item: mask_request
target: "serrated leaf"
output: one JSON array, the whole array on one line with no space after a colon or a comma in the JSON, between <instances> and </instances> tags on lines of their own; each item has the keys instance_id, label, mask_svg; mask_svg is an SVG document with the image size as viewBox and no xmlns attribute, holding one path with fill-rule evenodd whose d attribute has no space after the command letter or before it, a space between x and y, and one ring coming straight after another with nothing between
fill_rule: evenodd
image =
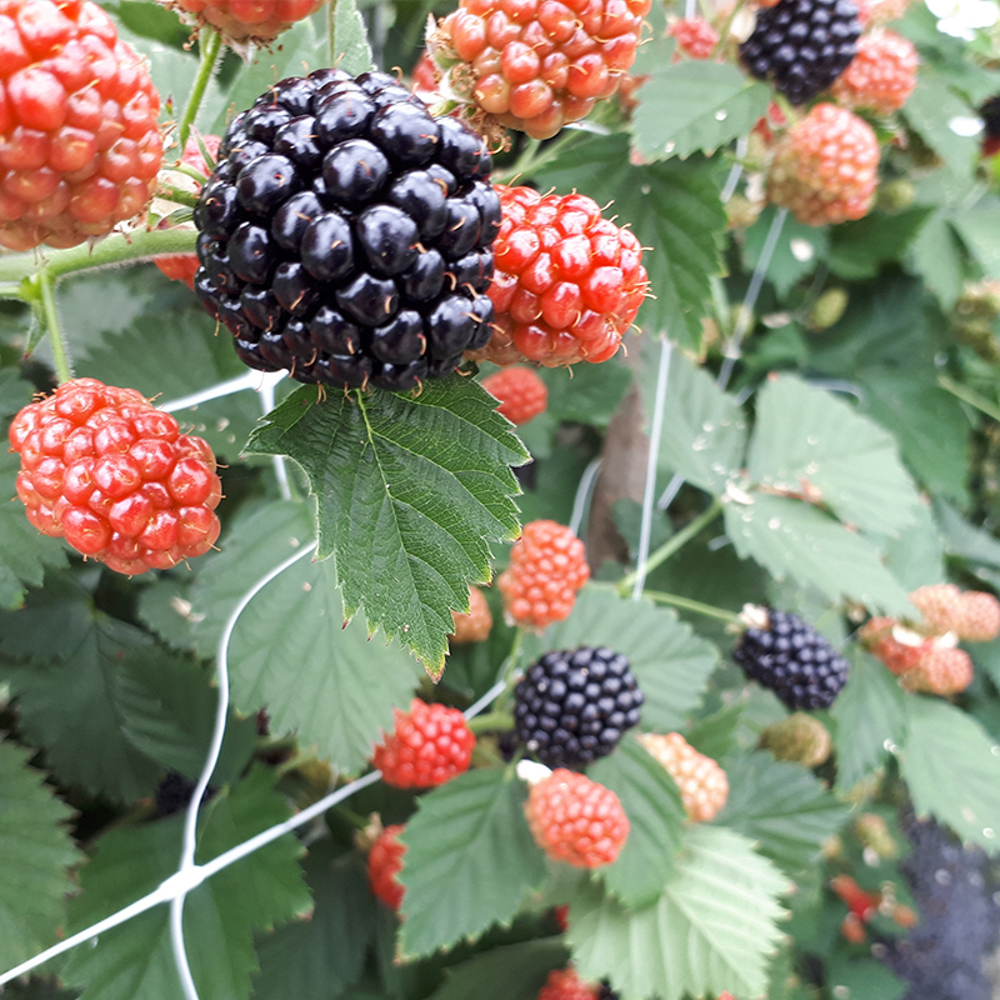
<instances>
[{"instance_id":1,"label":"serrated leaf","mask_svg":"<svg viewBox=\"0 0 1000 1000\"><path fill-rule=\"evenodd\" d=\"M836 750L837 787L846 791L884 762L887 752L886 744L901 745L906 737L906 717L903 693L896 678L873 657L854 646L847 654L852 664L847 683L830 710L835 724L833 736Z\"/></svg>"},{"instance_id":2,"label":"serrated leaf","mask_svg":"<svg viewBox=\"0 0 1000 1000\"><path fill-rule=\"evenodd\" d=\"M831 229L829 264L834 274L847 280L874 277L885 262L901 260L908 248L935 210L928 206L915 206L890 214L875 212L858 221L849 221Z\"/></svg>"},{"instance_id":3,"label":"serrated leaf","mask_svg":"<svg viewBox=\"0 0 1000 1000\"><path fill-rule=\"evenodd\" d=\"M28 522L23 504L16 497L15 481L20 465L19 455L8 453L7 447L0 449L0 608L9 609L19 607L23 601L27 586L41 586L46 567L59 569L67 565L66 550L60 541L42 535Z\"/></svg>"},{"instance_id":4,"label":"serrated leaf","mask_svg":"<svg viewBox=\"0 0 1000 1000\"><path fill-rule=\"evenodd\" d=\"M445 984L431 995L430 1000L496 1000L535 1000L551 970L564 967L568 958L567 948L559 940L541 939L494 948L465 962L445 969Z\"/></svg>"},{"instance_id":5,"label":"serrated leaf","mask_svg":"<svg viewBox=\"0 0 1000 1000\"><path fill-rule=\"evenodd\" d=\"M680 1000L686 993L695 996L714 995L726 989L754 996L763 992L767 984L767 957L780 936L776 923L784 913L777 898L787 887L787 880L740 835L719 827L696 825L685 830L683 852L660 898L654 904L628 911L611 895L603 895L594 885L585 885L571 903L568 936L575 964L583 978L598 981L606 975L623 1000L645 1000L654 995L665 1000Z\"/></svg>"},{"instance_id":6,"label":"serrated leaf","mask_svg":"<svg viewBox=\"0 0 1000 1000\"><path fill-rule=\"evenodd\" d=\"M701 162L673 160L641 166L631 165L626 135L584 139L535 175L542 189L553 185L560 191L579 189L602 204L613 199L618 225L630 224L643 246L651 248L643 257L654 299L647 301L639 315L639 322L651 332L664 332L683 347L697 349L701 339L701 321L711 297L711 276L723 273L718 241L728 225L717 187Z\"/></svg>"},{"instance_id":7,"label":"serrated leaf","mask_svg":"<svg viewBox=\"0 0 1000 1000\"><path fill-rule=\"evenodd\" d=\"M0 901L0 968L11 968L54 943L65 921L66 899L75 887L68 870L83 858L75 848L66 828L71 812L44 782L46 776L26 765L32 753L6 741L0 743Z\"/></svg>"},{"instance_id":8,"label":"serrated leaf","mask_svg":"<svg viewBox=\"0 0 1000 1000\"><path fill-rule=\"evenodd\" d=\"M164 642L176 649L188 650L194 647L193 625L188 597L191 581L188 577L163 574L148 581L139 591L137 602L137 615L142 624Z\"/></svg>"},{"instance_id":9,"label":"serrated leaf","mask_svg":"<svg viewBox=\"0 0 1000 1000\"><path fill-rule=\"evenodd\" d=\"M921 586L939 582L946 578L942 533L935 522L931 509L928 505L922 503L913 509L916 516L914 524L892 537L883 538L882 545L888 568L904 587L911 591Z\"/></svg>"},{"instance_id":10,"label":"serrated leaf","mask_svg":"<svg viewBox=\"0 0 1000 1000\"><path fill-rule=\"evenodd\" d=\"M316 499L320 559L333 555L348 617L362 609L370 632L381 626L389 638L400 637L435 677L442 671L452 624L451 610L467 608L468 585L489 581L492 543L513 539L518 533L517 510L512 498L519 489L509 466L520 464L528 457L506 421L493 408L496 402L476 381L455 376L429 381L417 398L374 389L364 394L331 393L320 403L315 388L303 387L272 411L252 435L246 451L251 454L284 454L295 460L307 474Z\"/></svg>"},{"instance_id":11,"label":"serrated leaf","mask_svg":"<svg viewBox=\"0 0 1000 1000\"><path fill-rule=\"evenodd\" d=\"M966 212L953 217L952 222L987 277L995 279L1000 278L1000 250L996 245L995 235L1000 224L1000 206L994 198L989 201L984 199L973 212Z\"/></svg>"},{"instance_id":12,"label":"serrated leaf","mask_svg":"<svg viewBox=\"0 0 1000 1000\"><path fill-rule=\"evenodd\" d=\"M329 38L328 39L331 64L357 75L375 67L371 48L368 41L366 26L355 0L329 0L326 11Z\"/></svg>"},{"instance_id":13,"label":"serrated leaf","mask_svg":"<svg viewBox=\"0 0 1000 1000\"><path fill-rule=\"evenodd\" d=\"M194 980L201 996L217 1000L246 1000L250 992L250 977L256 968L252 932L306 913L310 904L297 859L302 847L290 834L213 876L187 896L184 921L185 939ZM181 990L171 948L167 906L161 906L101 935L93 946L74 950L63 972L66 982L83 987L82 1000L176 1000ZM153 823L116 829L100 839L93 859L81 874L82 894L71 902L71 933L116 911L157 886L175 871L180 856L182 815ZM286 802L273 789L276 773L260 768L230 790L224 790L203 807L196 860L200 864L288 817Z\"/></svg>"},{"instance_id":14,"label":"serrated leaf","mask_svg":"<svg viewBox=\"0 0 1000 1000\"><path fill-rule=\"evenodd\" d=\"M912 524L919 501L914 485L900 462L895 441L886 431L828 392L811 386L792 375L769 378L757 395L756 423L748 455L748 474L755 484L794 493L816 491L841 519L866 530L889 533Z\"/></svg>"},{"instance_id":15,"label":"serrated leaf","mask_svg":"<svg viewBox=\"0 0 1000 1000\"><path fill-rule=\"evenodd\" d=\"M375 901L371 891L363 857L353 853L334 859L321 843L312 849L305 863L306 878L315 905L308 919L292 922L259 939L260 974L254 980L253 1000L286 1000L290 995L304 1000L338 997L343 989L356 981L363 971L367 950L375 936Z\"/></svg>"},{"instance_id":16,"label":"serrated leaf","mask_svg":"<svg viewBox=\"0 0 1000 1000\"><path fill-rule=\"evenodd\" d=\"M786 215L780 229L766 273L767 278L782 299L786 298L793 287L816 268L817 262L827 257L830 237L828 228L812 226L800 222L790 215ZM771 230L778 209L768 204L757 220L747 230L742 254L744 267L749 271L757 266Z\"/></svg>"},{"instance_id":17,"label":"serrated leaf","mask_svg":"<svg viewBox=\"0 0 1000 1000\"><path fill-rule=\"evenodd\" d=\"M803 585L814 587L834 602L848 598L902 617L912 612L907 592L884 566L874 546L813 506L800 500L754 492L751 503L728 503L724 509L727 532L740 556L753 558L779 580L792 576Z\"/></svg>"},{"instance_id":18,"label":"serrated leaf","mask_svg":"<svg viewBox=\"0 0 1000 1000\"><path fill-rule=\"evenodd\" d=\"M742 464L747 437L745 416L736 399L718 388L713 377L704 369L695 365L678 351L672 355L666 391L659 458L662 465L671 471L683 475L686 480L710 493L721 493L727 480L735 477ZM652 412L655 396L656 364L644 364L640 377L648 412ZM643 345L644 357L654 342L646 341Z\"/></svg>"},{"instance_id":19,"label":"serrated leaf","mask_svg":"<svg viewBox=\"0 0 1000 1000\"><path fill-rule=\"evenodd\" d=\"M763 84L750 80L734 66L710 61L686 60L660 69L643 85L640 101L633 120L636 145L648 159L674 155L683 158L697 151L712 152L738 136L745 134L767 110L771 90Z\"/></svg>"},{"instance_id":20,"label":"serrated leaf","mask_svg":"<svg viewBox=\"0 0 1000 1000\"><path fill-rule=\"evenodd\" d=\"M716 820L718 824L734 830L757 842L757 850L792 875L818 862L823 842L836 832L847 818L849 807L837 801L811 773L800 765L776 761L768 752L733 757L726 765L730 789L728 801Z\"/></svg>"},{"instance_id":21,"label":"serrated leaf","mask_svg":"<svg viewBox=\"0 0 1000 1000\"><path fill-rule=\"evenodd\" d=\"M609 757L602 759L589 769L588 776L617 793L631 826L628 838L617 860L602 869L605 884L627 907L640 906L652 902L661 892L674 866L681 844L682 830L687 818L677 785L666 771L630 733Z\"/></svg>"},{"instance_id":22,"label":"serrated leaf","mask_svg":"<svg viewBox=\"0 0 1000 1000\"><path fill-rule=\"evenodd\" d=\"M916 812L922 816L929 813L952 828L963 840L971 841L994 853L998 848L997 840L1000 833L1000 748L973 718L948 703L927 697L913 696L904 700L909 730L899 755L900 771L909 788Z\"/></svg>"},{"instance_id":23,"label":"serrated leaf","mask_svg":"<svg viewBox=\"0 0 1000 1000\"><path fill-rule=\"evenodd\" d=\"M591 585L581 591L571 614L565 621L550 626L541 637L526 636L524 643L524 662L530 662L549 650L571 650L583 646L606 646L626 656L645 698L640 725L644 730L667 731L682 727L688 713L700 704L710 675L718 663L718 652L712 644L700 638L669 609L657 607L645 600L637 602L621 598L610 588Z\"/></svg>"},{"instance_id":24,"label":"serrated leaf","mask_svg":"<svg viewBox=\"0 0 1000 1000\"><path fill-rule=\"evenodd\" d=\"M535 845L523 812L527 794L526 785L510 769L469 771L421 797L417 813L410 819L399 839L408 846L399 880L406 886L399 948L404 955L424 955L480 934L495 923L508 923L515 914L528 891L539 886L547 873L543 852Z\"/></svg>"},{"instance_id":25,"label":"serrated leaf","mask_svg":"<svg viewBox=\"0 0 1000 1000\"><path fill-rule=\"evenodd\" d=\"M908 99L902 115L929 147L945 161L949 175L964 188L970 181L976 158L978 137L957 134L948 124L957 117L968 116L969 106L954 94L943 76L932 71L920 73L915 89Z\"/></svg>"},{"instance_id":26,"label":"serrated leaf","mask_svg":"<svg viewBox=\"0 0 1000 1000\"><path fill-rule=\"evenodd\" d=\"M684 735L687 742L699 752L717 761L721 761L736 749L738 744L737 733L741 723L745 700L740 700L726 706L711 715L698 719Z\"/></svg>"},{"instance_id":27,"label":"serrated leaf","mask_svg":"<svg viewBox=\"0 0 1000 1000\"><path fill-rule=\"evenodd\" d=\"M230 648L230 672L234 704L249 713L266 706L274 732L295 731L302 745L315 744L319 754L339 770L356 771L364 766L383 731L392 729L392 708L409 704L417 676L416 664L397 643L388 644L381 633L370 638L361 620L344 627L345 615L332 561L312 563L305 557L284 572L256 596L238 622Z\"/></svg>"}]
</instances>

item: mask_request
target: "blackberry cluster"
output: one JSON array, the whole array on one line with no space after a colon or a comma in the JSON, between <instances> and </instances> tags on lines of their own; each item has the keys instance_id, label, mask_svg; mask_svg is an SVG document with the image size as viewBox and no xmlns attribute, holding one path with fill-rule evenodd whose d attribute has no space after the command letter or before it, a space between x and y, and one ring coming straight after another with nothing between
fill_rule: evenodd
<instances>
[{"instance_id":1,"label":"blackberry cluster","mask_svg":"<svg viewBox=\"0 0 1000 1000\"><path fill-rule=\"evenodd\" d=\"M830 707L846 682L849 669L847 661L803 619L791 612L769 611L767 628L752 627L746 630L733 654L734 659L748 677L773 690L782 702L794 710Z\"/></svg>"},{"instance_id":2,"label":"blackberry cluster","mask_svg":"<svg viewBox=\"0 0 1000 1000\"><path fill-rule=\"evenodd\" d=\"M758 10L755 30L740 47L741 58L750 74L761 79L771 79L775 87L795 105L801 105L828 88L847 67L856 54L856 44L861 28L857 7L852 0L781 0L775 6Z\"/></svg>"},{"instance_id":3,"label":"blackberry cluster","mask_svg":"<svg viewBox=\"0 0 1000 1000\"><path fill-rule=\"evenodd\" d=\"M638 723L644 698L624 656L605 647L548 652L532 666L515 688L515 723L519 739L547 765L585 765L610 753L627 730Z\"/></svg>"},{"instance_id":4,"label":"blackberry cluster","mask_svg":"<svg viewBox=\"0 0 1000 1000\"><path fill-rule=\"evenodd\" d=\"M982 139L983 155L988 156L994 155L1000 148L1000 95L995 95L986 100L979 108L979 112L984 125Z\"/></svg>"},{"instance_id":5,"label":"blackberry cluster","mask_svg":"<svg viewBox=\"0 0 1000 1000\"><path fill-rule=\"evenodd\" d=\"M321 69L306 77L281 80L231 122L220 149L220 159L195 208L200 266L194 287L205 308L233 333L237 355L250 367L267 371L286 369L301 382L361 388L371 382L389 390L406 390L455 370L465 350L481 348L489 340L494 308L485 293L493 274L492 244L500 224L500 201L488 180L492 161L481 137L453 118L433 119L424 104L390 75L373 71L354 78L340 69Z\"/></svg>"}]
</instances>

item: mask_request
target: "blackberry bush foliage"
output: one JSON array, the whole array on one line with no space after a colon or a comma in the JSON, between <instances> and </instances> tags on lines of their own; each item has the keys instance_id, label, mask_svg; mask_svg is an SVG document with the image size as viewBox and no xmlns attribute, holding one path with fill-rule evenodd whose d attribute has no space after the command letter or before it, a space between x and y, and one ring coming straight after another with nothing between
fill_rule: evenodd
<instances>
[{"instance_id":1,"label":"blackberry bush foliage","mask_svg":"<svg viewBox=\"0 0 1000 1000\"><path fill-rule=\"evenodd\" d=\"M996 153L997 35L963 7L940 21L918 1L770 0L700 19L646 0L445 0L428 31L416 4L254 0L95 4L89 0L0 0L0 417L8 446L0 455L0 766L0 991L55 1000L228 1000L620 998L894 996L931 979L916 943L962 937L970 959L947 988L970 1000L986 942L961 921L992 906L988 879L926 889L901 864L928 816L964 856L995 854L1000 820L998 729L1000 182Z\"/></svg>"}]
</instances>

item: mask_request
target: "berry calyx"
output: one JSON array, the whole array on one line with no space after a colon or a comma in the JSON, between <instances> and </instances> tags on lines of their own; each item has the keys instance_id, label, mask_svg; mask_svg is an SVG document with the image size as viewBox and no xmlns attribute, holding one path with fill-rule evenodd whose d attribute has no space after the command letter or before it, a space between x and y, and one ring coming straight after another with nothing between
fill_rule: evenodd
<instances>
[{"instance_id":1,"label":"berry calyx","mask_svg":"<svg viewBox=\"0 0 1000 1000\"><path fill-rule=\"evenodd\" d=\"M748 607L743 616L753 624L744 632L733 654L734 660L750 678L773 690L780 700L793 710L827 708L832 704L847 681L849 664L809 623L793 613Z\"/></svg>"},{"instance_id":2,"label":"berry calyx","mask_svg":"<svg viewBox=\"0 0 1000 1000\"><path fill-rule=\"evenodd\" d=\"M817 719L805 713L796 712L783 719L766 727L761 735L760 745L771 752L777 760L798 763L809 769L816 768L828 759L832 750L832 738L828 729Z\"/></svg>"},{"instance_id":3,"label":"berry calyx","mask_svg":"<svg viewBox=\"0 0 1000 1000\"><path fill-rule=\"evenodd\" d=\"M310 16L322 7L324 0L158 0L162 5L172 8L192 23L209 25L220 33L226 41L240 43L252 42L266 46L294 24Z\"/></svg>"},{"instance_id":4,"label":"berry calyx","mask_svg":"<svg viewBox=\"0 0 1000 1000\"><path fill-rule=\"evenodd\" d=\"M496 410L517 426L524 425L545 411L548 401L548 387L539 375L531 369L519 366L513 366L501 370L483 379L482 386L500 402Z\"/></svg>"},{"instance_id":5,"label":"berry calyx","mask_svg":"<svg viewBox=\"0 0 1000 1000\"><path fill-rule=\"evenodd\" d=\"M447 76L449 91L473 103L503 126L520 130L539 140L553 137L565 123L587 117L597 101L612 96L636 57L643 19L651 10L651 0L574 0L568 4L551 0L460 0L459 8L440 23L432 44L452 66Z\"/></svg>"},{"instance_id":6,"label":"berry calyx","mask_svg":"<svg viewBox=\"0 0 1000 1000\"><path fill-rule=\"evenodd\" d=\"M713 759L699 752L687 742L681 734L675 732L664 735L645 733L638 737L643 746L671 776L678 787L685 810L691 822L707 822L713 819L724 807L728 798L729 786L726 773Z\"/></svg>"},{"instance_id":7,"label":"berry calyx","mask_svg":"<svg viewBox=\"0 0 1000 1000\"><path fill-rule=\"evenodd\" d=\"M495 326L487 344L466 355L504 365L527 360L547 366L565 366L581 361L597 363L610 359L617 351L623 334L634 321L650 284L642 260L642 247L633 233L603 218L598 204L582 194L544 195L531 188L498 186L503 215L494 248L496 262L494 280L488 291L496 312Z\"/></svg>"},{"instance_id":8,"label":"berry calyx","mask_svg":"<svg viewBox=\"0 0 1000 1000\"><path fill-rule=\"evenodd\" d=\"M706 60L711 58L720 39L718 32L714 29L710 23L702 18L685 18L674 21L668 28L668 35L676 39L678 48L687 57L697 60Z\"/></svg>"},{"instance_id":9,"label":"berry calyx","mask_svg":"<svg viewBox=\"0 0 1000 1000\"><path fill-rule=\"evenodd\" d=\"M880 156L877 139L870 125L848 110L829 103L823 103L816 106L777 141L767 180L767 196L774 204L787 207L798 220L809 225L821 225L862 218L871 208L875 194Z\"/></svg>"},{"instance_id":10,"label":"berry calyx","mask_svg":"<svg viewBox=\"0 0 1000 1000\"><path fill-rule=\"evenodd\" d=\"M151 201L162 159L162 143L157 124L161 101L147 70L146 61L119 37L114 23L104 10L90 0L5 0L0 5L0 96L0 246L23 252L45 243L56 248L72 247L94 237L107 235L120 223L140 215Z\"/></svg>"},{"instance_id":11,"label":"berry calyx","mask_svg":"<svg viewBox=\"0 0 1000 1000\"><path fill-rule=\"evenodd\" d=\"M503 598L505 613L512 623L524 627L541 630L553 622L563 620L570 614L578 592L589 578L590 572L585 557L584 545L569 528L551 520L540 520L524 524L521 538L512 546L509 567L498 577L497 584Z\"/></svg>"},{"instance_id":12,"label":"berry calyx","mask_svg":"<svg viewBox=\"0 0 1000 1000\"><path fill-rule=\"evenodd\" d=\"M879 114L889 114L902 108L916 86L919 59L916 49L910 41L891 31L880 30L861 36L857 44L857 54L831 88L831 92L839 102L849 107L869 109Z\"/></svg>"},{"instance_id":13,"label":"berry calyx","mask_svg":"<svg viewBox=\"0 0 1000 1000\"><path fill-rule=\"evenodd\" d=\"M132 576L152 568L167 569L209 551L218 537L221 525L214 511L222 495L213 452L202 438L181 434L176 419L154 407L136 390L111 387L89 377L64 383L54 393L21 409L10 427L11 450L22 456L16 487L30 522L44 535L63 538L81 554L98 560L117 572Z\"/></svg>"},{"instance_id":14,"label":"berry calyx","mask_svg":"<svg viewBox=\"0 0 1000 1000\"><path fill-rule=\"evenodd\" d=\"M267 371L287 369L297 381L360 389L371 383L394 392L417 388L424 380L448 375L461 363L463 351L481 349L489 339L494 309L486 292L493 270L492 244L500 222L500 203L488 180L491 160L482 138L453 118L433 119L425 105L392 76L371 71L355 78L339 69L324 69L276 83L230 123L220 149L220 159L194 210L200 265L194 288L205 308L232 332L237 355L250 367Z\"/></svg>"},{"instance_id":15,"label":"berry calyx","mask_svg":"<svg viewBox=\"0 0 1000 1000\"><path fill-rule=\"evenodd\" d=\"M546 765L585 765L610 753L628 730L638 724L644 698L624 656L604 647L594 649L585 647L572 651L555 651L547 653L531 666L516 686L514 715L518 738Z\"/></svg>"},{"instance_id":16,"label":"berry calyx","mask_svg":"<svg viewBox=\"0 0 1000 1000\"><path fill-rule=\"evenodd\" d=\"M394 729L374 751L373 762L387 784L399 788L430 788L439 786L469 768L476 739L460 710L435 703L430 705L415 697L407 712L394 708Z\"/></svg>"},{"instance_id":17,"label":"berry calyx","mask_svg":"<svg viewBox=\"0 0 1000 1000\"><path fill-rule=\"evenodd\" d=\"M404 865L403 858L408 848L397 839L404 829L402 824L388 825L372 846L368 854L367 867L369 883L375 896L394 911L398 912L405 894L405 888L397 877Z\"/></svg>"},{"instance_id":18,"label":"berry calyx","mask_svg":"<svg viewBox=\"0 0 1000 1000\"><path fill-rule=\"evenodd\" d=\"M475 643L483 641L488 637L493 625L492 613L483 592L478 587L470 587L470 611L466 613L452 611L454 626L454 631L450 637L451 644L455 645Z\"/></svg>"},{"instance_id":19,"label":"berry calyx","mask_svg":"<svg viewBox=\"0 0 1000 1000\"><path fill-rule=\"evenodd\" d=\"M550 858L578 867L593 869L614 862L626 841L631 827L616 793L581 774L560 768L532 786L525 808L526 818L536 843Z\"/></svg>"}]
</instances>

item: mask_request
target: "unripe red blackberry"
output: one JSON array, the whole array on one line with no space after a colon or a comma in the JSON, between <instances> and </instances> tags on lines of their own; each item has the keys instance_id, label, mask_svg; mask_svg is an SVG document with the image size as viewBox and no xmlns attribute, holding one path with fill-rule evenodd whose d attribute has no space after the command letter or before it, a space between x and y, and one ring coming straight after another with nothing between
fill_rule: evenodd
<instances>
[{"instance_id":1,"label":"unripe red blackberry","mask_svg":"<svg viewBox=\"0 0 1000 1000\"><path fill-rule=\"evenodd\" d=\"M239 43L251 42L266 45L294 24L310 16L321 8L326 0L158 0L165 6L170 7L195 24L206 24L220 32L227 41Z\"/></svg>"},{"instance_id":2,"label":"unripe red blackberry","mask_svg":"<svg viewBox=\"0 0 1000 1000\"><path fill-rule=\"evenodd\" d=\"M404 829L403 824L394 824L386 827L370 849L367 864L369 883L374 895L394 911L398 912L405 894L405 888L397 877L404 865L403 858L408 848L397 839Z\"/></svg>"},{"instance_id":3,"label":"unripe red blackberry","mask_svg":"<svg viewBox=\"0 0 1000 1000\"><path fill-rule=\"evenodd\" d=\"M891 31L879 30L870 34L862 35L857 44L857 54L831 88L831 92L840 103L856 108L865 108L884 115L890 114L903 106L916 86L919 59L916 48L909 40Z\"/></svg>"},{"instance_id":4,"label":"unripe red blackberry","mask_svg":"<svg viewBox=\"0 0 1000 1000\"><path fill-rule=\"evenodd\" d=\"M584 648L573 651L555 651L547 653L531 666L516 686L514 715L518 738L546 765L584 766L610 753L628 730L638 724L644 698L624 656L605 648Z\"/></svg>"},{"instance_id":5,"label":"unripe red blackberry","mask_svg":"<svg viewBox=\"0 0 1000 1000\"><path fill-rule=\"evenodd\" d=\"M670 775L677 785L685 811L692 822L709 822L724 808L728 799L729 789L728 776L715 760L701 753L689 744L679 732L664 734L643 733L639 738L644 747Z\"/></svg>"},{"instance_id":6,"label":"unripe red blackberry","mask_svg":"<svg viewBox=\"0 0 1000 1000\"><path fill-rule=\"evenodd\" d=\"M498 411L516 426L524 425L546 410L548 399L548 386L535 370L519 366L512 366L501 370L483 379L482 386L499 401Z\"/></svg>"},{"instance_id":7,"label":"unripe red blackberry","mask_svg":"<svg viewBox=\"0 0 1000 1000\"><path fill-rule=\"evenodd\" d=\"M450 374L461 361L463 351L483 347L490 335L494 308L485 293L493 272L492 244L500 223L500 203L488 180L491 159L482 139L454 118L433 119L422 102L387 74L371 72L355 78L337 69L321 69L306 77L281 80L231 122L220 150L220 160L195 209L200 267L194 287L205 307L233 333L237 355L249 366L263 370L288 369L296 380L353 388L373 384L392 390L412 389L425 379Z\"/></svg>"},{"instance_id":8,"label":"unripe red blackberry","mask_svg":"<svg viewBox=\"0 0 1000 1000\"><path fill-rule=\"evenodd\" d=\"M479 588L470 585L470 610L466 613L452 611L454 630L450 637L450 644L458 645L482 642L488 637L493 625L493 616L485 596Z\"/></svg>"},{"instance_id":9,"label":"unripe red blackberry","mask_svg":"<svg viewBox=\"0 0 1000 1000\"><path fill-rule=\"evenodd\" d=\"M44 243L61 249L110 233L117 224L140 215L151 200L162 159L162 144L158 129L160 99L147 70L145 60L119 38L113 20L91 0L1 0L0 5L0 246L23 252Z\"/></svg>"}]
</instances>

